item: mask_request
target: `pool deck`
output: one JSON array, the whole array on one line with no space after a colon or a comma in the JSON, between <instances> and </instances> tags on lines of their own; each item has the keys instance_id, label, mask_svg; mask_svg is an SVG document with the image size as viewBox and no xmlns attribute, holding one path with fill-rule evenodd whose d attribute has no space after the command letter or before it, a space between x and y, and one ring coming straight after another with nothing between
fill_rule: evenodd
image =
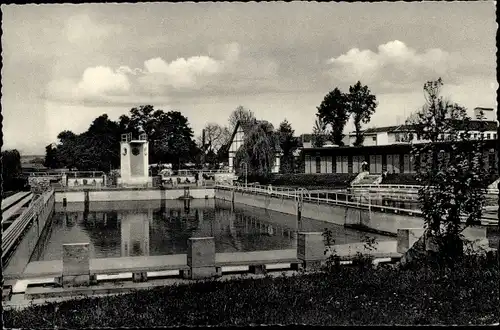
<instances>
[{"instance_id":1,"label":"pool deck","mask_svg":"<svg viewBox=\"0 0 500 330\"><path fill-rule=\"evenodd\" d=\"M172 270L182 270L187 269L187 254L178 254L174 255L107 258L98 258L90 259L90 274L116 274L128 272L148 272ZM297 249L286 249L282 250L278 250L242 252L216 253L215 260L216 266L236 266L269 264L288 263L298 263L297 254ZM56 260L52 261L37 261L29 263L20 277L24 279L33 278L53 277L62 275L63 266L62 260ZM371 253L375 258L389 258L402 256L397 251L397 241L385 241L377 243L376 250ZM357 252L368 253L364 248L364 243L350 243L352 244L334 245L336 254L344 260L350 260Z\"/></svg>"}]
</instances>

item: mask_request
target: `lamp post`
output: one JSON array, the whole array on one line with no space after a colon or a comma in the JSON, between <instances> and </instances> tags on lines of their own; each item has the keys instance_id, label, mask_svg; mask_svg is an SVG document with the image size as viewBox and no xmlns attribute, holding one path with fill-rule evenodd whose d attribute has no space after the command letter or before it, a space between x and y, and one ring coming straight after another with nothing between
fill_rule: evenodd
<instances>
[{"instance_id":1,"label":"lamp post","mask_svg":"<svg viewBox=\"0 0 500 330\"><path fill-rule=\"evenodd\" d=\"M247 180L248 166L246 162L242 162L241 165L242 166L244 167L245 175L245 188L247 188Z\"/></svg>"}]
</instances>

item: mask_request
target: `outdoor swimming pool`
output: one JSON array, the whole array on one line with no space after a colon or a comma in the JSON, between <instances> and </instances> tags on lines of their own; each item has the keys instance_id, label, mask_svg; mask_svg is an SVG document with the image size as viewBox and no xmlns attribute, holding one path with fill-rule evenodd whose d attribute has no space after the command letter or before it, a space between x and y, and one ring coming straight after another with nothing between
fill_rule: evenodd
<instances>
[{"instance_id":1,"label":"outdoor swimming pool","mask_svg":"<svg viewBox=\"0 0 500 330\"><path fill-rule=\"evenodd\" d=\"M218 200L192 200L188 203L176 200L131 202L91 202L86 211L83 203L70 203L65 207L56 202L55 212L47 229L47 233L40 240L31 261L46 261L62 259L62 245L66 243L90 243L91 251L91 258L101 258L166 255L187 253L187 242L189 237L215 237L216 252L242 252L287 249L296 248L296 238L297 220L295 216L261 209L236 203L233 209L231 203ZM390 240L391 237L366 233L315 220L302 218L301 231L322 231L326 228L330 229L337 244L360 242L363 236L376 237L378 241Z\"/></svg>"}]
</instances>

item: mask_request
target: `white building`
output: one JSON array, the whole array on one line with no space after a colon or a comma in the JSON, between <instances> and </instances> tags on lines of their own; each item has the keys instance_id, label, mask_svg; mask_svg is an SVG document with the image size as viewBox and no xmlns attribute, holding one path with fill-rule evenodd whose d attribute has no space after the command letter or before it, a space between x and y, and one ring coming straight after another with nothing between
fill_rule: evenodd
<instances>
[{"instance_id":1,"label":"white building","mask_svg":"<svg viewBox=\"0 0 500 330\"><path fill-rule=\"evenodd\" d=\"M422 139L416 134L410 134L411 140L408 137L409 129L407 125L397 125L393 126L379 127L373 128L369 128L363 131L364 139L363 146L370 146L387 145L405 143L425 143L430 142ZM497 130L498 124L495 119L495 114L492 108L481 108L479 107L474 109L474 114L475 120L471 120L470 124L469 131L473 139L479 138L479 123L483 122L486 123L486 129L483 133L486 140L497 139ZM356 138L355 132L351 132L349 135L349 145L353 146ZM482 120L477 120L480 111L483 111L484 119ZM443 134L440 138L445 138Z\"/></svg>"},{"instance_id":2,"label":"white building","mask_svg":"<svg viewBox=\"0 0 500 330\"><path fill-rule=\"evenodd\" d=\"M234 173L236 170L234 167L235 158L237 152L244 142L245 135L244 131L239 122L236 125L231 138L230 141L229 151L228 162L230 172ZM273 173L279 173L280 165L280 153L277 153L273 167L271 171Z\"/></svg>"}]
</instances>

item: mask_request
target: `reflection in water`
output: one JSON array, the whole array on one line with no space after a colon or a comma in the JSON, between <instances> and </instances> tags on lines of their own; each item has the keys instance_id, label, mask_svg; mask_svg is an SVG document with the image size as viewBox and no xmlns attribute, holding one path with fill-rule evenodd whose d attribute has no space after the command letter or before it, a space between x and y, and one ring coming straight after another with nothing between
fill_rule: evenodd
<instances>
[{"instance_id":1,"label":"reflection in water","mask_svg":"<svg viewBox=\"0 0 500 330\"><path fill-rule=\"evenodd\" d=\"M150 203L140 203L132 207L126 204L115 206L90 204L90 209L62 208L54 214L49 234L41 244L40 251L32 260L62 260L62 244L69 243L89 242L91 246L91 257L96 258L181 254L187 253L187 242L190 237L215 237L216 252L230 252L287 249L296 248L296 216L288 215L238 204L233 209L230 202L217 201L215 202L195 201L183 204L176 201L167 201L160 205L155 206ZM309 219L303 219L303 229L309 231L322 231L326 227L332 230L336 243L341 244L359 242L364 233L339 226ZM385 240L390 238L377 235L378 240Z\"/></svg>"}]
</instances>

